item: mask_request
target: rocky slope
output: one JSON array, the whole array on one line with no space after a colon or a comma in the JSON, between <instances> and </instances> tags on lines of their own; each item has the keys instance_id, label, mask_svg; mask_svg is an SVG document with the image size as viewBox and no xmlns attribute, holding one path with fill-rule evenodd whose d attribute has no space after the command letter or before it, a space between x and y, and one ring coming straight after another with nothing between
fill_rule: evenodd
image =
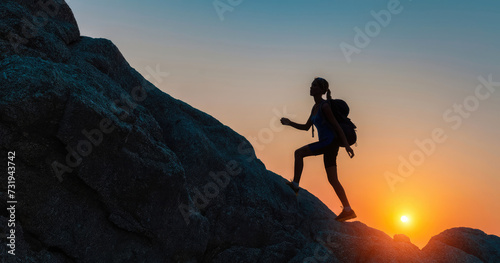
<instances>
[{"instance_id":1,"label":"rocky slope","mask_svg":"<svg viewBox=\"0 0 500 263\"><path fill-rule=\"evenodd\" d=\"M10 210L3 209L0 213L0 227L4 243L11 230L15 231L15 256L8 253L12 248L3 244L0 248L1 262L482 262L500 262L500 238L475 229L461 228L447 230L433 238L422 251L402 238L393 239L381 231L368 227L361 222L339 223L333 220L335 216L323 203L304 189L297 198L285 184L283 178L269 171L255 156L254 150L246 139L210 116L160 91L131 67L111 41L80 36L77 24L68 5L61 0L53 1L3 0L0 4L0 129L1 169L7 171L7 152L15 150L15 227L9 227ZM13 198L7 194L7 173L1 172L0 202L5 203Z\"/></svg>"}]
</instances>

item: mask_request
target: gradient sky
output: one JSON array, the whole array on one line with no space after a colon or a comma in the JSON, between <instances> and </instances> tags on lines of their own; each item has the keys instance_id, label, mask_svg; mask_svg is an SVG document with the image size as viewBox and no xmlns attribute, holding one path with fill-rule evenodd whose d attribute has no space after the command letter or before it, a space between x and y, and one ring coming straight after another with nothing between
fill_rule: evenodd
<instances>
[{"instance_id":1,"label":"gradient sky","mask_svg":"<svg viewBox=\"0 0 500 263\"><path fill-rule=\"evenodd\" d=\"M475 89L481 84L478 78L492 76L493 81L500 82L500 1L400 1L401 13L391 15L390 23L370 38L370 43L352 56L349 64L340 47L343 42L354 45L355 26L364 31L366 24L375 21L371 11L387 10L389 1L278 1L244 0L220 18L211 1L175 0L118 1L70 0L69 4L79 24L82 35L110 39L116 44L131 65L146 77L159 66L160 72L169 72L159 79L148 77L161 90L213 116L250 140L267 168L290 180L293 176L293 150L318 139L311 137L311 133L277 125L277 115L288 114L293 121L305 123L314 103L309 94L310 84L314 77L321 76L329 80L334 97L345 99L351 107L351 119L358 125L358 145L354 149L356 157L350 160L344 149L340 149L338 161L339 178L360 221L389 234L404 233L419 247L423 247L431 236L451 227L464 226L478 228L489 234L500 235L500 161L500 87L495 88L488 98L474 101ZM327 180L321 157L307 157L300 185L317 196L338 215L341 204ZM435 128L441 128L446 139L405 178L391 189L385 177L386 172L397 174L402 157L407 160L419 150L414 141L430 139ZM465 101L469 106L463 116L452 111L445 120L442 115ZM403 225L399 218L406 214L411 221Z\"/></svg>"}]
</instances>

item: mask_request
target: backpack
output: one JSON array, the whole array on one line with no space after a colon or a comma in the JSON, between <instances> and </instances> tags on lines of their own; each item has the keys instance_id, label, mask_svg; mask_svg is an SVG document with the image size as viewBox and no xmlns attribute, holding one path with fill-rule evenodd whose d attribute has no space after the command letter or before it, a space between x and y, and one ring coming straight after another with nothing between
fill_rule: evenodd
<instances>
[{"instance_id":1,"label":"backpack","mask_svg":"<svg viewBox=\"0 0 500 263\"><path fill-rule=\"evenodd\" d=\"M356 131L356 125L347 117L349 114L349 107L345 101L340 99L333 99L329 101L332 109L333 115L337 121L344 132L347 142L351 145L355 144L357 140Z\"/></svg>"},{"instance_id":2,"label":"backpack","mask_svg":"<svg viewBox=\"0 0 500 263\"><path fill-rule=\"evenodd\" d=\"M351 145L355 144L357 140L356 129L356 125L347 117L350 111L349 107L345 101L340 99L333 99L328 101L332 111L336 119L343 131L347 140L348 144Z\"/></svg>"}]
</instances>

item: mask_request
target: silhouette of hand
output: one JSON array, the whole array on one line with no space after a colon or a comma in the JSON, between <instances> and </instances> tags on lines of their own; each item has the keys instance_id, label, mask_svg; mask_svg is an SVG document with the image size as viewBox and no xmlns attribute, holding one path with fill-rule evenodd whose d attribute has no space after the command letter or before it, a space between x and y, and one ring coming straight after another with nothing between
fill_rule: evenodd
<instances>
[{"instance_id":1,"label":"silhouette of hand","mask_svg":"<svg viewBox=\"0 0 500 263\"><path fill-rule=\"evenodd\" d=\"M283 125L290 125L291 121L287 118L281 118L280 120Z\"/></svg>"},{"instance_id":2,"label":"silhouette of hand","mask_svg":"<svg viewBox=\"0 0 500 263\"><path fill-rule=\"evenodd\" d=\"M349 146L345 147L345 148L347 152L351 159L352 158L354 157L354 153L353 149Z\"/></svg>"}]
</instances>

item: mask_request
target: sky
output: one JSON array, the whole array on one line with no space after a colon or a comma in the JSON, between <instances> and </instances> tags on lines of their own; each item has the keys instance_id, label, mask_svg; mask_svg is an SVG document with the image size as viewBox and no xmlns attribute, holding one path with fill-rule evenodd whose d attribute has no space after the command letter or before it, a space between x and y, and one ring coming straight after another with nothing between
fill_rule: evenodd
<instances>
[{"instance_id":1,"label":"sky","mask_svg":"<svg viewBox=\"0 0 500 263\"><path fill-rule=\"evenodd\" d=\"M119 0L69 0L69 4L79 24L81 35L112 40L132 66L161 90L211 115L248 139L267 168L289 180L293 178L294 150L315 141L310 131L304 132L280 125L278 119L285 116L298 123L305 123L314 104L308 90L314 77L321 76L329 81L333 97L344 99L351 108L350 117L358 127L358 142L354 149L356 156L350 160L344 148L340 149L337 162L340 181L359 220L392 236L401 233L406 234L418 247L423 247L431 237L449 228L463 226L481 229L488 234L500 235L500 176L500 117L500 1L407 1L385 0L355 1L315 0L311 1L213 0L147 0L141 1ZM317 196L335 213L340 214L341 204L327 180L322 157L306 157L300 186ZM405 214L410 221L404 224L400 219Z\"/></svg>"}]
</instances>

